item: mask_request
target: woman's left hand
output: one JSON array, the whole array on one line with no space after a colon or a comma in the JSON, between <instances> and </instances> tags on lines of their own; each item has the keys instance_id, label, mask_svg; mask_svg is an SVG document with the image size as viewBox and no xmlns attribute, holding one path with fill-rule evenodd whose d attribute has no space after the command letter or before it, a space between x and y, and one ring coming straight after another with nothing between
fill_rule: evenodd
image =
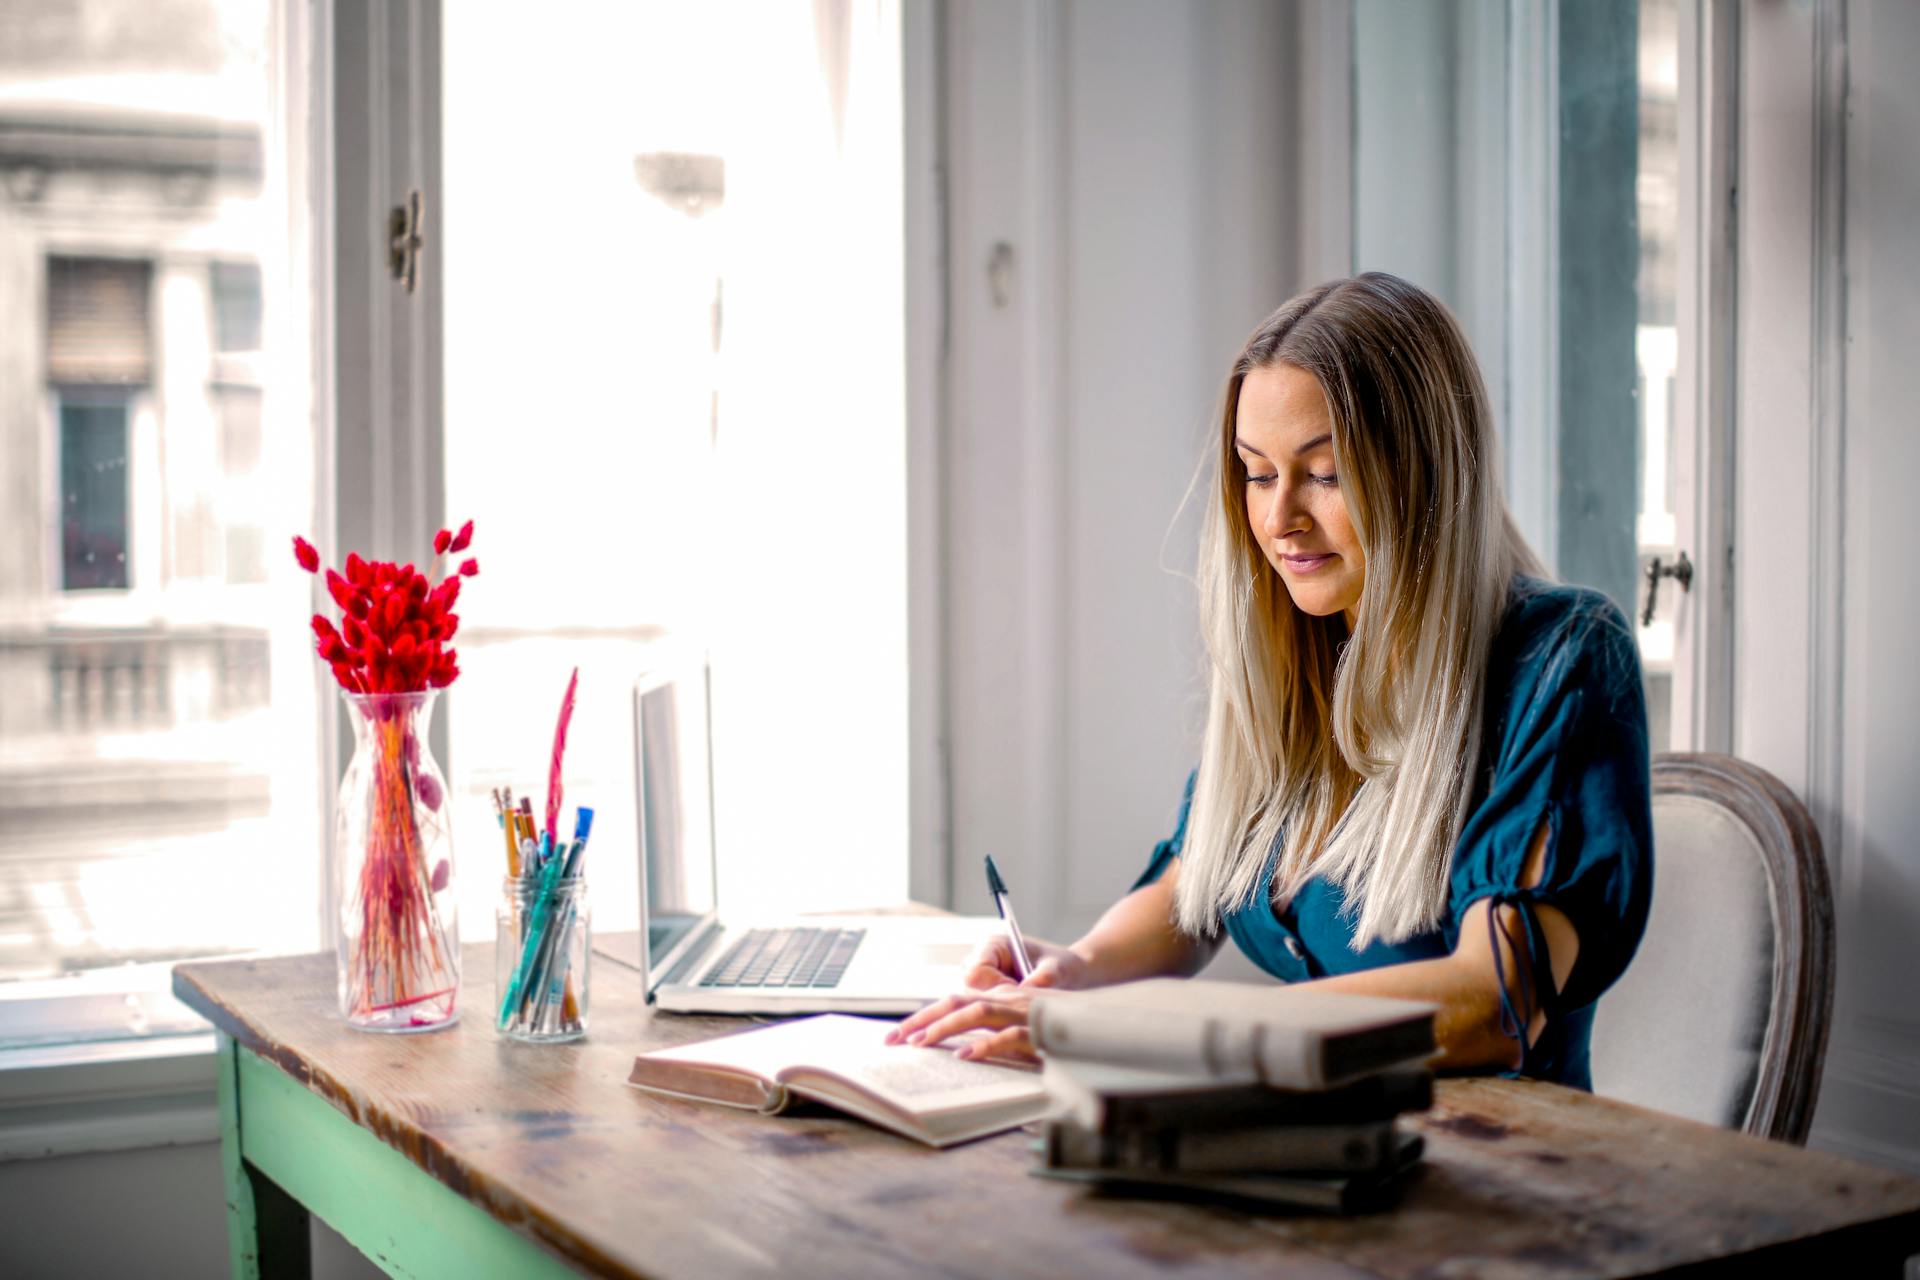
<instances>
[{"instance_id":1,"label":"woman's left hand","mask_svg":"<svg viewBox=\"0 0 1920 1280\"><path fill-rule=\"evenodd\" d=\"M1039 1061L1028 1032L1028 1013L1036 988L1052 984L1030 980L1026 983L960 991L931 1004L902 1021L886 1038L887 1043L931 1047L955 1035L984 1028L991 1032L955 1050L955 1057L973 1060L989 1058L1030 1062Z\"/></svg>"}]
</instances>

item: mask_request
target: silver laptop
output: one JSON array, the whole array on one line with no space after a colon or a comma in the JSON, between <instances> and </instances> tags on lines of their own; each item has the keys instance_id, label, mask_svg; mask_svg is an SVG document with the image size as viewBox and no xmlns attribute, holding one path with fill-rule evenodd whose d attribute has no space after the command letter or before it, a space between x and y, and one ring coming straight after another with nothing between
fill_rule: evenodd
<instances>
[{"instance_id":1,"label":"silver laptop","mask_svg":"<svg viewBox=\"0 0 1920 1280\"><path fill-rule=\"evenodd\" d=\"M798 1013L830 1011L904 1015L958 988L964 959L983 938L1004 927L994 917L812 916L742 921L723 916L717 897L707 664L697 658L642 676L635 688L636 784L641 868L639 966L651 1002L673 1011L721 1013Z\"/></svg>"}]
</instances>

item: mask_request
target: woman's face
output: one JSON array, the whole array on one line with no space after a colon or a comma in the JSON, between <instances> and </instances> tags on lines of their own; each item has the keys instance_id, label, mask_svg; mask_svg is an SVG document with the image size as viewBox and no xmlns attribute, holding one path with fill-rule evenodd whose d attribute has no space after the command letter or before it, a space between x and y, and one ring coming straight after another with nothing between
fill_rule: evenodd
<instances>
[{"instance_id":1,"label":"woman's face","mask_svg":"<svg viewBox=\"0 0 1920 1280\"><path fill-rule=\"evenodd\" d=\"M1365 556L1352 527L1336 471L1330 421L1324 393L1315 376L1288 364L1275 364L1248 372L1240 388L1235 423L1235 448L1247 474L1244 503L1252 535L1278 573L1296 607L1317 617L1341 612L1352 627L1365 578Z\"/></svg>"}]
</instances>

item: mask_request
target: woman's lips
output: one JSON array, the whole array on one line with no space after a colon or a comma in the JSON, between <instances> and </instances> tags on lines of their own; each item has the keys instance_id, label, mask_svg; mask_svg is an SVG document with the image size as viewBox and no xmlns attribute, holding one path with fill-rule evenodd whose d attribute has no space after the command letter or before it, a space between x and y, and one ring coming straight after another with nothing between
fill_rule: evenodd
<instances>
[{"instance_id":1,"label":"woman's lips","mask_svg":"<svg viewBox=\"0 0 1920 1280\"><path fill-rule=\"evenodd\" d=\"M1336 558L1332 552L1316 555L1299 556L1293 555L1281 555L1282 562L1289 571L1298 574L1310 573L1324 566Z\"/></svg>"}]
</instances>

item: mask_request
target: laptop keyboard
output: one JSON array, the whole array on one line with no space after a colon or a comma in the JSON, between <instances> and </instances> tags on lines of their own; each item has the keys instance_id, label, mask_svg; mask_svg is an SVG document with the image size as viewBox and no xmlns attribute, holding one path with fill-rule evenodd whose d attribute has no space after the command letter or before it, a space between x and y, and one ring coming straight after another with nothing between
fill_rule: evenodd
<instances>
[{"instance_id":1,"label":"laptop keyboard","mask_svg":"<svg viewBox=\"0 0 1920 1280\"><path fill-rule=\"evenodd\" d=\"M702 987L751 987L830 988L839 983L866 930L856 929L798 928L751 930L735 942L699 983Z\"/></svg>"}]
</instances>

